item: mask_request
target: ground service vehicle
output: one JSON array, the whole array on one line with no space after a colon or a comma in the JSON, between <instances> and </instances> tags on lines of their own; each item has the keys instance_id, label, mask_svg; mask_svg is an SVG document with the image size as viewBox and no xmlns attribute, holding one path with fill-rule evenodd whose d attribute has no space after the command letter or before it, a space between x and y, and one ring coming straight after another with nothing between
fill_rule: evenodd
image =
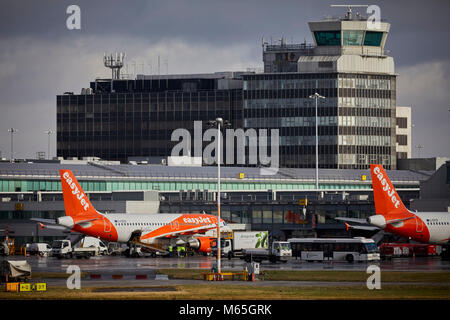
<instances>
[{"instance_id":1,"label":"ground service vehicle","mask_svg":"<svg viewBox=\"0 0 450 320\"><path fill-rule=\"evenodd\" d=\"M36 254L40 256L47 256L49 255L51 251L51 247L49 244L45 243L33 243L29 246L29 250L28 248L30 254Z\"/></svg>"},{"instance_id":2,"label":"ground service vehicle","mask_svg":"<svg viewBox=\"0 0 450 320\"><path fill-rule=\"evenodd\" d=\"M97 250L95 247L82 247L76 248L72 247L70 240L55 240L52 245L51 255L60 259L63 258L70 258L75 257L80 258L84 258L88 259L96 254Z\"/></svg>"},{"instance_id":3,"label":"ground service vehicle","mask_svg":"<svg viewBox=\"0 0 450 320\"><path fill-rule=\"evenodd\" d=\"M259 248L268 249L268 231L234 231L231 238L227 239L221 239L221 255L226 256L230 259L235 256L238 257L242 256L242 249L254 249ZM217 247L215 244L212 249L213 255L217 255Z\"/></svg>"},{"instance_id":4,"label":"ground service vehicle","mask_svg":"<svg viewBox=\"0 0 450 320\"><path fill-rule=\"evenodd\" d=\"M380 254L377 246L373 239L361 238L357 238L293 238L288 240L292 248L293 257L299 257L303 260L308 261L345 261L349 262L360 261L380 261Z\"/></svg>"},{"instance_id":5,"label":"ground service vehicle","mask_svg":"<svg viewBox=\"0 0 450 320\"><path fill-rule=\"evenodd\" d=\"M108 248L100 239L93 237L85 237L80 241L73 246L76 248L80 248L80 247L84 248L88 247L92 247L96 249L96 255L108 255Z\"/></svg>"},{"instance_id":6,"label":"ground service vehicle","mask_svg":"<svg viewBox=\"0 0 450 320\"><path fill-rule=\"evenodd\" d=\"M438 245L418 243L384 243L379 246L381 258L405 257L422 256L433 256L438 255L441 251L441 247Z\"/></svg>"},{"instance_id":7,"label":"ground service vehicle","mask_svg":"<svg viewBox=\"0 0 450 320\"><path fill-rule=\"evenodd\" d=\"M244 249L242 251L242 255L241 259L243 259L247 262L255 261L260 262L264 260L268 260L274 263L278 261L282 262L286 262L291 259L292 255L291 247L289 242L283 241L274 241L269 248L265 249L264 248Z\"/></svg>"},{"instance_id":8,"label":"ground service vehicle","mask_svg":"<svg viewBox=\"0 0 450 320\"><path fill-rule=\"evenodd\" d=\"M108 242L108 250L109 254L115 256L124 254L127 249L127 248L126 244L118 243L114 242L110 242L109 244Z\"/></svg>"}]
</instances>

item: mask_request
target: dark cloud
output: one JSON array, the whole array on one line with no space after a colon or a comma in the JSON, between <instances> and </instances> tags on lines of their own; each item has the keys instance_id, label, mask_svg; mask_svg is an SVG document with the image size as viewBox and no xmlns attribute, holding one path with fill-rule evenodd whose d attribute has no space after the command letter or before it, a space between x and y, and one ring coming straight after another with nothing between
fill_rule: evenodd
<instances>
[{"instance_id":1,"label":"dark cloud","mask_svg":"<svg viewBox=\"0 0 450 320\"><path fill-rule=\"evenodd\" d=\"M329 8L336 1L260 0L231 0L223 1L201 0L145 0L125 1L113 0L89 1L55 0L27 1L7 0L2 2L0 13L0 116L0 151L9 156L9 137L5 128L12 126L22 127L17 147L23 156L34 156L36 151L46 150L46 137L37 138L47 127L55 128L56 95L66 91L78 91L96 77L109 75L102 65L102 52L125 51L130 70L133 59L135 64L145 63L144 71L155 70L156 56L160 55L168 61L170 73L193 72L208 72L262 66L261 38L277 40L283 35L288 42L313 42L306 22L321 19L326 15L343 16L345 8ZM450 23L448 17L450 1L371 1L381 7L381 17L391 23L391 32L386 45L394 59L397 70L400 74L398 97L399 104L411 104L417 128L433 126L440 134L449 133L448 117L434 116L448 109L449 87L447 75L424 71L448 64L450 57ZM81 31L69 31L66 27L66 9L72 3L81 7ZM448 141L437 142L433 135L418 129L417 134L429 147L430 156L437 154L436 150L450 151ZM417 77L413 87L406 78L417 75L417 69L427 77ZM361 4L359 0L346 0L345 3ZM426 82L421 92L420 80ZM24 113L33 120L23 120ZM436 106L431 114L429 105ZM53 155L55 143L53 139Z\"/></svg>"}]
</instances>

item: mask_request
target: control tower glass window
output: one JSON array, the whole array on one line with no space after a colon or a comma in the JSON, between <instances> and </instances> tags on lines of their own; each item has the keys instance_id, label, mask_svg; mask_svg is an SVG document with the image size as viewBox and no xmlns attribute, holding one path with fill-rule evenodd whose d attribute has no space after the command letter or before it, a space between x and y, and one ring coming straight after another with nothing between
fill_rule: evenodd
<instances>
[{"instance_id":1,"label":"control tower glass window","mask_svg":"<svg viewBox=\"0 0 450 320\"><path fill-rule=\"evenodd\" d=\"M347 30L343 31L343 45L360 46L362 43L363 35L363 31L361 30Z\"/></svg>"},{"instance_id":2,"label":"control tower glass window","mask_svg":"<svg viewBox=\"0 0 450 320\"><path fill-rule=\"evenodd\" d=\"M364 43L365 46L380 46L383 34L382 32L367 31L365 36Z\"/></svg>"},{"instance_id":3,"label":"control tower glass window","mask_svg":"<svg viewBox=\"0 0 450 320\"><path fill-rule=\"evenodd\" d=\"M316 31L314 33L316 40L318 46L340 46L341 44L341 35L340 31Z\"/></svg>"}]
</instances>

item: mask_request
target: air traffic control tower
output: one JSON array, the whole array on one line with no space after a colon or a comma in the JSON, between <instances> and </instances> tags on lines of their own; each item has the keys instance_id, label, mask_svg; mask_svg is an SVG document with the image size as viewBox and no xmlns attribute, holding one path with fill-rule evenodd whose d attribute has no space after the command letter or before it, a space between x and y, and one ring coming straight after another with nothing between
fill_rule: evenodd
<instances>
[{"instance_id":1,"label":"air traffic control tower","mask_svg":"<svg viewBox=\"0 0 450 320\"><path fill-rule=\"evenodd\" d=\"M389 23L380 21L376 24L359 16L352 18L350 10L343 18L337 19L332 19L316 22L308 22L315 43L315 47L311 55L304 55L299 58L297 72L315 72L319 71L328 72L342 72L361 73L384 74L394 75L394 63L393 58L385 55L385 46L390 27Z\"/></svg>"},{"instance_id":2,"label":"air traffic control tower","mask_svg":"<svg viewBox=\"0 0 450 320\"><path fill-rule=\"evenodd\" d=\"M270 44L263 42L264 74L244 76L244 90L245 108L253 110L245 114L247 127L270 127L274 117L281 117L280 148L281 167L314 167L315 163L314 118L314 101L308 97L316 92L325 97L319 101L319 167L324 168L349 169L366 169L370 163L379 163L390 169L396 169L396 77L393 58L387 55L385 47L390 27L389 23L381 21L375 23L357 13L352 15L351 6L343 17L326 19L308 23L315 44L288 44L281 40L279 44ZM273 119L262 119L260 114L254 111L273 107ZM270 94L252 94L258 90L269 90ZM278 116L278 110L284 110Z\"/></svg>"}]
</instances>

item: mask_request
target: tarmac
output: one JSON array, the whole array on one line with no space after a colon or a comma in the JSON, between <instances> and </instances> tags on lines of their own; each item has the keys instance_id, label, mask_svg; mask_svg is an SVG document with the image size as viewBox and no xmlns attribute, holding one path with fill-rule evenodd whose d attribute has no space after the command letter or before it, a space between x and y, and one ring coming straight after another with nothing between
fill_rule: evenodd
<instances>
[{"instance_id":1,"label":"tarmac","mask_svg":"<svg viewBox=\"0 0 450 320\"><path fill-rule=\"evenodd\" d=\"M13 256L9 257L1 257L0 260L6 259L11 260L27 260L31 267L33 273L48 272L67 273L69 266L78 266L81 272L87 272L88 276L82 280L82 286L97 286L101 287L114 285L114 287L126 286L131 287L147 286L164 287L172 287L176 285L184 285L218 283L213 281L189 280L169 280L166 275L157 274L157 269L204 269L207 273L216 263L216 258L209 256L197 256L180 258L176 257L170 258L161 257L151 258L127 258L123 256L99 256L88 259L59 259L51 257L28 256L30 257ZM294 259L286 263L272 263L264 261L260 265L260 270L343 270L366 271L368 264L375 264L379 266L381 271L419 271L423 272L444 271L450 271L450 261L441 261L440 257L418 257L414 258L394 258L390 260L383 260L375 263L321 262L306 262ZM253 282L235 281L218 281L222 284L268 286L360 286L366 284L357 282L303 281L257 281ZM239 259L221 259L222 270L242 271L247 263ZM48 285L65 286L67 280L63 278L49 278L44 280ZM449 285L449 283L434 283L433 285ZM387 285L400 283L383 283ZM423 285L430 285L430 283L423 283ZM413 283L418 286L422 283Z\"/></svg>"}]
</instances>

